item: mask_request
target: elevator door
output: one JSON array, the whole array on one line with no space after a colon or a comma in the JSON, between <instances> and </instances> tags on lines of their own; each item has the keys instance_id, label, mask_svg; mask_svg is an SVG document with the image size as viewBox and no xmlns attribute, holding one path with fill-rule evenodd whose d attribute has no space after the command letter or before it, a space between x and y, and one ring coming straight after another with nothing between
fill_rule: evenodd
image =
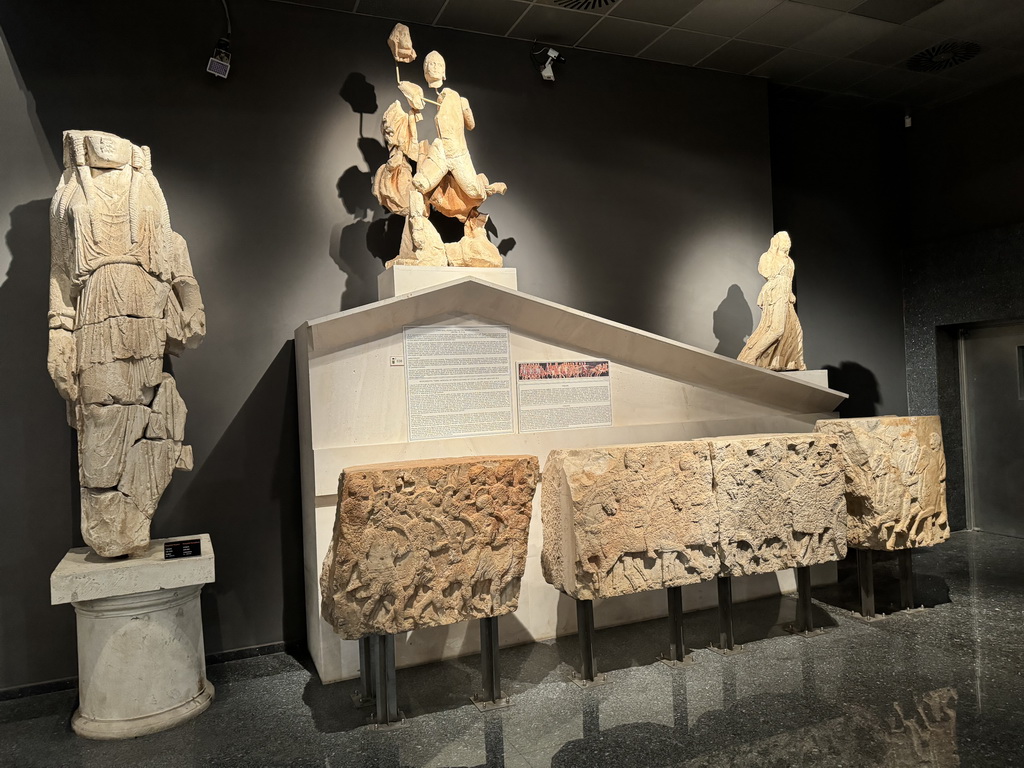
<instances>
[{"instance_id":1,"label":"elevator door","mask_svg":"<svg viewBox=\"0 0 1024 768\"><path fill-rule=\"evenodd\" d=\"M978 530L1024 538L1024 323L994 327L974 328L961 334L961 353L968 524Z\"/></svg>"}]
</instances>

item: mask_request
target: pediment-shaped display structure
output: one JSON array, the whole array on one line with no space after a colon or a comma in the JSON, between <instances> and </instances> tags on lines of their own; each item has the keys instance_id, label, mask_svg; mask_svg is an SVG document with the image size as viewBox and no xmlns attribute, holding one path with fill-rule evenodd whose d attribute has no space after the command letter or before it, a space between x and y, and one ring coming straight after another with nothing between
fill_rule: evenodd
<instances>
[{"instance_id":1,"label":"pediment-shaped display structure","mask_svg":"<svg viewBox=\"0 0 1024 768\"><path fill-rule=\"evenodd\" d=\"M463 278L304 323L296 332L302 471L307 626L311 653L324 683L358 675L358 644L340 639L320 616L319 573L331 538L336 511L339 475L346 466L456 456L533 454L543 462L551 450L767 432L810 432L816 420L832 413L845 396L812 380L825 372L810 372L801 376L772 372L473 277ZM540 431L519 431L520 414L512 391L512 429L508 433L410 441L404 341L406 327L460 327L499 326L508 329L510 362L609 360L611 391L610 425ZM548 638L574 630L574 611L544 579L540 567L541 531L539 510L535 509L518 612L503 618L502 644L513 644ZM404 666L475 652L475 633L462 624L416 631L415 640L398 638L397 663ZM663 601L648 594L603 607L598 616L598 626L664 615Z\"/></svg>"}]
</instances>

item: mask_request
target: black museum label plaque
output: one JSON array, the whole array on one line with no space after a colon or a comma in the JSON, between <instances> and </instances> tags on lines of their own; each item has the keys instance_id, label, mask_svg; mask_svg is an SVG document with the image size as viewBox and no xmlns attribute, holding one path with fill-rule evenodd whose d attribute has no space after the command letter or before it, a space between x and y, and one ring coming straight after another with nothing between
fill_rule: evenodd
<instances>
[{"instance_id":1,"label":"black museum label plaque","mask_svg":"<svg viewBox=\"0 0 1024 768\"><path fill-rule=\"evenodd\" d=\"M168 541L164 543L164 560L172 559L201 556L201 541L198 537L193 539L184 539L172 541Z\"/></svg>"}]
</instances>

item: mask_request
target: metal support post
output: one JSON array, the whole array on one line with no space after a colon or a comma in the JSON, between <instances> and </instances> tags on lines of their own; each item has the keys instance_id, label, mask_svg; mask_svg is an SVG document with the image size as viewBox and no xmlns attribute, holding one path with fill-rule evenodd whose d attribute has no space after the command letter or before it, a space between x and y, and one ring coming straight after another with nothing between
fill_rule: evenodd
<instances>
[{"instance_id":1,"label":"metal support post","mask_svg":"<svg viewBox=\"0 0 1024 768\"><path fill-rule=\"evenodd\" d=\"M358 639L360 677L359 678L359 687L351 696L353 704L356 708L373 706L375 702L374 680L371 641L371 637L368 636Z\"/></svg>"},{"instance_id":2,"label":"metal support post","mask_svg":"<svg viewBox=\"0 0 1024 768\"><path fill-rule=\"evenodd\" d=\"M861 608L860 614L866 618L876 618L872 555L872 551L867 549L857 549L857 562L858 580Z\"/></svg>"},{"instance_id":3,"label":"metal support post","mask_svg":"<svg viewBox=\"0 0 1024 768\"><path fill-rule=\"evenodd\" d=\"M666 587L668 610L669 640L669 650L667 656L663 656L659 659L667 665L674 667L692 664L693 660L687 656L684 636L682 586Z\"/></svg>"},{"instance_id":4,"label":"metal support post","mask_svg":"<svg viewBox=\"0 0 1024 768\"><path fill-rule=\"evenodd\" d=\"M398 710L395 659L395 641L393 635L374 635L370 637L372 650L373 682L375 693L375 714L370 722L376 728L386 728L401 725L404 720L403 714Z\"/></svg>"},{"instance_id":5,"label":"metal support post","mask_svg":"<svg viewBox=\"0 0 1024 768\"><path fill-rule=\"evenodd\" d=\"M900 593L900 603L902 609L915 609L913 583L914 579L913 570L912 549L897 550L898 567L899 571Z\"/></svg>"},{"instance_id":6,"label":"metal support post","mask_svg":"<svg viewBox=\"0 0 1024 768\"><path fill-rule=\"evenodd\" d=\"M796 568L798 597L797 616L797 631L806 633L813 629L812 616L811 583L811 574L809 566L801 566Z\"/></svg>"},{"instance_id":7,"label":"metal support post","mask_svg":"<svg viewBox=\"0 0 1024 768\"><path fill-rule=\"evenodd\" d=\"M588 687L606 683L605 675L597 673L593 646L594 634L593 601L576 599L578 636L581 658L581 672L574 676L573 682L581 687Z\"/></svg>"},{"instance_id":8,"label":"metal support post","mask_svg":"<svg viewBox=\"0 0 1024 768\"><path fill-rule=\"evenodd\" d=\"M797 614L795 623L786 629L792 633L802 637L808 638L823 634L827 631L823 628L815 628L813 622L813 606L811 596L811 571L810 566L797 566L796 570L797 584Z\"/></svg>"},{"instance_id":9,"label":"metal support post","mask_svg":"<svg viewBox=\"0 0 1024 768\"><path fill-rule=\"evenodd\" d=\"M485 617L480 620L481 670L483 693L471 699L480 711L484 711L510 706L510 699L504 696L501 690L499 648L497 617Z\"/></svg>"},{"instance_id":10,"label":"metal support post","mask_svg":"<svg viewBox=\"0 0 1024 768\"><path fill-rule=\"evenodd\" d=\"M711 649L724 654L740 652L742 648L736 645L734 635L732 589L732 577L725 576L717 578L720 641L718 646Z\"/></svg>"}]
</instances>

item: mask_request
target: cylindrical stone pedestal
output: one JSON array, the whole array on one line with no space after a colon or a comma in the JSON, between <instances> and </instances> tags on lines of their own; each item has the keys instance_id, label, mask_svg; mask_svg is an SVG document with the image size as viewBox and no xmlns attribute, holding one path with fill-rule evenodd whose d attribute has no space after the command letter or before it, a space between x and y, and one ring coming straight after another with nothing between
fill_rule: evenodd
<instances>
[{"instance_id":1,"label":"cylindrical stone pedestal","mask_svg":"<svg viewBox=\"0 0 1024 768\"><path fill-rule=\"evenodd\" d=\"M202 584L175 589L166 589L73 603L78 621L79 707L72 719L72 726L78 735L95 739L117 739L135 737L167 729L198 715L208 707L214 695L214 689L205 676L205 659L199 597Z\"/></svg>"},{"instance_id":2,"label":"cylindrical stone pedestal","mask_svg":"<svg viewBox=\"0 0 1024 768\"><path fill-rule=\"evenodd\" d=\"M79 678L79 706L71 721L76 734L95 739L127 739L171 728L203 712L214 698L214 688L205 677L205 657L199 596L203 585L215 580L215 560L212 543L207 533L183 539L155 539L145 552L130 558L103 559L87 547L71 549L51 574L51 604L72 603L77 615Z\"/></svg>"}]
</instances>

